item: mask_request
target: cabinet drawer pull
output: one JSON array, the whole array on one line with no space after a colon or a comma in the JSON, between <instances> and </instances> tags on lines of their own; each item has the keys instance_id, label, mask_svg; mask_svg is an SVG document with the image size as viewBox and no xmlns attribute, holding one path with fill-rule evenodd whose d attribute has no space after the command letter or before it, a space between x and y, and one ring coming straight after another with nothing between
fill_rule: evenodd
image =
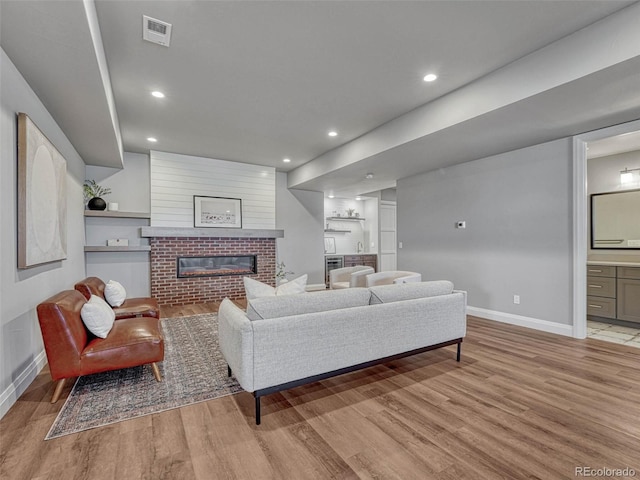
<instances>
[{"instance_id":1,"label":"cabinet drawer pull","mask_svg":"<svg viewBox=\"0 0 640 480\"><path fill-rule=\"evenodd\" d=\"M589 270L588 271L588 272L593 273L602 273L602 270L597 270L591 269Z\"/></svg>"},{"instance_id":2,"label":"cabinet drawer pull","mask_svg":"<svg viewBox=\"0 0 640 480\"><path fill-rule=\"evenodd\" d=\"M588 307L592 308L596 308L600 309L603 308L603 307L599 305L595 305L589 304Z\"/></svg>"},{"instance_id":3,"label":"cabinet drawer pull","mask_svg":"<svg viewBox=\"0 0 640 480\"><path fill-rule=\"evenodd\" d=\"M603 288L602 285L588 285L589 288Z\"/></svg>"}]
</instances>

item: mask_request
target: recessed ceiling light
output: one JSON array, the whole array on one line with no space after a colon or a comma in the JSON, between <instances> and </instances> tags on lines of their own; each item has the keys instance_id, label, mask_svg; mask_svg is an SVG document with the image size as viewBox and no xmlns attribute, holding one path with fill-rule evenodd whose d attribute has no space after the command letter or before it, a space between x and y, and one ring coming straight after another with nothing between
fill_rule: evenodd
<instances>
[{"instance_id":1,"label":"recessed ceiling light","mask_svg":"<svg viewBox=\"0 0 640 480\"><path fill-rule=\"evenodd\" d=\"M328 198L331 199L335 198L335 195L328 195Z\"/></svg>"},{"instance_id":2,"label":"recessed ceiling light","mask_svg":"<svg viewBox=\"0 0 640 480\"><path fill-rule=\"evenodd\" d=\"M374 174L372 173L367 173L365 177L367 179L372 179L374 176Z\"/></svg>"},{"instance_id":3,"label":"recessed ceiling light","mask_svg":"<svg viewBox=\"0 0 640 480\"><path fill-rule=\"evenodd\" d=\"M153 91L152 90L151 95L157 98L164 98L165 96L165 94L163 92L159 91Z\"/></svg>"},{"instance_id":4,"label":"recessed ceiling light","mask_svg":"<svg viewBox=\"0 0 640 480\"><path fill-rule=\"evenodd\" d=\"M432 82L436 80L437 79L437 75L431 73L424 76L423 79L426 82Z\"/></svg>"},{"instance_id":5,"label":"recessed ceiling light","mask_svg":"<svg viewBox=\"0 0 640 480\"><path fill-rule=\"evenodd\" d=\"M339 134L335 131L330 131L329 133L328 131L328 136L333 137L337 136Z\"/></svg>"},{"instance_id":6,"label":"recessed ceiling light","mask_svg":"<svg viewBox=\"0 0 640 480\"><path fill-rule=\"evenodd\" d=\"M358 197L355 198L356 201L361 201L362 199L362 198L358 196Z\"/></svg>"},{"instance_id":7,"label":"recessed ceiling light","mask_svg":"<svg viewBox=\"0 0 640 480\"><path fill-rule=\"evenodd\" d=\"M288 158L284 158L283 161L285 163L289 163L292 161Z\"/></svg>"},{"instance_id":8,"label":"recessed ceiling light","mask_svg":"<svg viewBox=\"0 0 640 480\"><path fill-rule=\"evenodd\" d=\"M148 136L147 141L154 143L157 142L157 139L153 137L149 137Z\"/></svg>"}]
</instances>

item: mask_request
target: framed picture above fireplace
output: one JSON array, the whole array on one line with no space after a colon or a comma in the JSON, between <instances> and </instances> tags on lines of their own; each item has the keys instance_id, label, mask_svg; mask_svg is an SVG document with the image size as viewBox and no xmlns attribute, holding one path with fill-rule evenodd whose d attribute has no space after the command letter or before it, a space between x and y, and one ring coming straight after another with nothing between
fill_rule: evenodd
<instances>
[{"instance_id":1,"label":"framed picture above fireplace","mask_svg":"<svg viewBox=\"0 0 640 480\"><path fill-rule=\"evenodd\" d=\"M241 199L205 196L194 196L194 227L240 228L242 228L242 203Z\"/></svg>"}]
</instances>

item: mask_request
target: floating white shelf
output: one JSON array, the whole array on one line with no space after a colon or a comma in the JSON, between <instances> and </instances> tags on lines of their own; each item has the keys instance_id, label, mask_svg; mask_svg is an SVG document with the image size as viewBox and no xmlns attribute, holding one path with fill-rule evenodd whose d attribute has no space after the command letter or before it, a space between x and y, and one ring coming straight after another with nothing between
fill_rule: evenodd
<instances>
[{"instance_id":1,"label":"floating white shelf","mask_svg":"<svg viewBox=\"0 0 640 480\"><path fill-rule=\"evenodd\" d=\"M361 221L365 220L365 218L359 217L327 217L326 220L333 221Z\"/></svg>"},{"instance_id":2,"label":"floating white shelf","mask_svg":"<svg viewBox=\"0 0 640 480\"><path fill-rule=\"evenodd\" d=\"M130 218L151 219L151 213L139 212L111 211L106 210L85 210L84 215L86 217L107 217Z\"/></svg>"},{"instance_id":3,"label":"floating white shelf","mask_svg":"<svg viewBox=\"0 0 640 480\"><path fill-rule=\"evenodd\" d=\"M148 245L140 245L138 246L85 246L84 249L85 252L150 252L152 248Z\"/></svg>"}]
</instances>

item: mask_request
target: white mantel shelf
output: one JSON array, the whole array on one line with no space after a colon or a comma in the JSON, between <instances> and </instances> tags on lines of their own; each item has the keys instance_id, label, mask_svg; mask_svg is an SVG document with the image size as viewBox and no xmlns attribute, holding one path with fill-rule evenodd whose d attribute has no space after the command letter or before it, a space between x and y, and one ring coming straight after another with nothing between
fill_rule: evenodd
<instances>
[{"instance_id":1,"label":"white mantel shelf","mask_svg":"<svg viewBox=\"0 0 640 480\"><path fill-rule=\"evenodd\" d=\"M141 237L204 237L227 238L284 238L284 230L270 229L241 229L219 228L190 228L168 227L141 227Z\"/></svg>"}]
</instances>

